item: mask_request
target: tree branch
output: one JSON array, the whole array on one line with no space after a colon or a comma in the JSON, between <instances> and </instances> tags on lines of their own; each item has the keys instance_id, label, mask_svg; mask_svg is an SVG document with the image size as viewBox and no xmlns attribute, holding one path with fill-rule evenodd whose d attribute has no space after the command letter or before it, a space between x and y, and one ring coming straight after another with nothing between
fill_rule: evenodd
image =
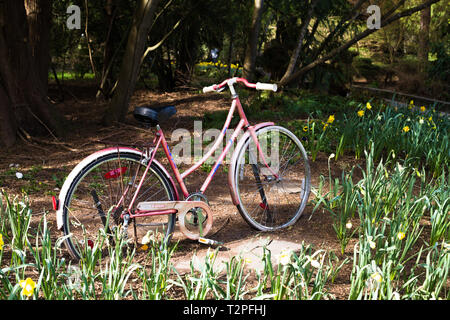
<instances>
[{"instance_id":1,"label":"tree branch","mask_svg":"<svg viewBox=\"0 0 450 320\"><path fill-rule=\"evenodd\" d=\"M291 56L291 58L288 66L286 71L281 80L281 82L282 82L292 74L297 63L298 58L303 45L303 41L305 37L307 29L309 25L315 7L318 1L319 0L312 0L310 7L308 11L307 16L303 22L302 21L302 25L298 40L297 41L297 46Z\"/></svg>"},{"instance_id":2,"label":"tree branch","mask_svg":"<svg viewBox=\"0 0 450 320\"><path fill-rule=\"evenodd\" d=\"M279 85L283 86L299 77L308 72L317 66L327 61L335 58L343 51L347 49L362 39L379 30L380 29L367 29L367 30L359 34L349 41L343 45L333 50L327 55L307 65L296 72L282 82L280 81ZM412 8L403 11L392 16L392 9L389 13L391 15L386 19L381 21L381 28L382 28L399 19L406 16L409 16L416 12L420 11L429 6L441 0L429 0L422 4ZM399 4L405 1L401 0ZM395 6L398 7L399 5Z\"/></svg>"}]
</instances>

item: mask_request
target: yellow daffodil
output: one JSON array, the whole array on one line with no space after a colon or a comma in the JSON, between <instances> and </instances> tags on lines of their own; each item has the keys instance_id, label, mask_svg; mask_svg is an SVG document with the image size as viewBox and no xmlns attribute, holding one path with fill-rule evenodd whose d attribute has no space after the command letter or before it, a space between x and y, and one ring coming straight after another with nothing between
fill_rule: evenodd
<instances>
[{"instance_id":1,"label":"yellow daffodil","mask_svg":"<svg viewBox=\"0 0 450 320\"><path fill-rule=\"evenodd\" d=\"M24 295L28 297L30 297L33 295L36 284L31 278L27 278L26 280L20 280L19 284L22 289L22 295Z\"/></svg>"},{"instance_id":2,"label":"yellow daffodil","mask_svg":"<svg viewBox=\"0 0 450 320\"><path fill-rule=\"evenodd\" d=\"M370 102L367 102L366 107L369 111L370 110L372 109L371 103L370 105Z\"/></svg>"},{"instance_id":3,"label":"yellow daffodil","mask_svg":"<svg viewBox=\"0 0 450 320\"><path fill-rule=\"evenodd\" d=\"M324 123L323 131L325 131L329 124L328 123Z\"/></svg>"},{"instance_id":4,"label":"yellow daffodil","mask_svg":"<svg viewBox=\"0 0 450 320\"><path fill-rule=\"evenodd\" d=\"M409 126L405 126L404 128L403 126L403 131L405 132L409 132L410 130Z\"/></svg>"},{"instance_id":5,"label":"yellow daffodil","mask_svg":"<svg viewBox=\"0 0 450 320\"><path fill-rule=\"evenodd\" d=\"M330 115L327 121L327 123L332 124L334 122L335 118L335 116L334 115Z\"/></svg>"},{"instance_id":6,"label":"yellow daffodil","mask_svg":"<svg viewBox=\"0 0 450 320\"><path fill-rule=\"evenodd\" d=\"M431 115L428 120L431 122L433 120Z\"/></svg>"},{"instance_id":7,"label":"yellow daffodil","mask_svg":"<svg viewBox=\"0 0 450 320\"><path fill-rule=\"evenodd\" d=\"M307 132L308 130L308 126L304 126L303 129L304 132Z\"/></svg>"},{"instance_id":8,"label":"yellow daffodil","mask_svg":"<svg viewBox=\"0 0 450 320\"><path fill-rule=\"evenodd\" d=\"M383 280L381 275L377 272L373 274L372 273L371 278L375 280L376 282L381 283L382 281Z\"/></svg>"},{"instance_id":9,"label":"yellow daffodil","mask_svg":"<svg viewBox=\"0 0 450 320\"><path fill-rule=\"evenodd\" d=\"M421 106L420 108L421 112L425 112L426 110L425 106Z\"/></svg>"},{"instance_id":10,"label":"yellow daffodil","mask_svg":"<svg viewBox=\"0 0 450 320\"><path fill-rule=\"evenodd\" d=\"M405 237L405 233L404 232L400 232L397 234L397 238L400 240L404 239Z\"/></svg>"},{"instance_id":11,"label":"yellow daffodil","mask_svg":"<svg viewBox=\"0 0 450 320\"><path fill-rule=\"evenodd\" d=\"M363 117L364 115L364 110L361 110L357 112L357 114L359 117Z\"/></svg>"},{"instance_id":12,"label":"yellow daffodil","mask_svg":"<svg viewBox=\"0 0 450 320\"><path fill-rule=\"evenodd\" d=\"M0 250L2 250L4 245L4 243L3 238L1 233L0 236Z\"/></svg>"},{"instance_id":13,"label":"yellow daffodil","mask_svg":"<svg viewBox=\"0 0 450 320\"><path fill-rule=\"evenodd\" d=\"M141 246L140 249L140 250L145 251L149 249L147 248L149 248L147 244L145 244Z\"/></svg>"},{"instance_id":14,"label":"yellow daffodil","mask_svg":"<svg viewBox=\"0 0 450 320\"><path fill-rule=\"evenodd\" d=\"M418 172L417 168L415 168L415 172L420 179L421 175L419 171Z\"/></svg>"}]
</instances>

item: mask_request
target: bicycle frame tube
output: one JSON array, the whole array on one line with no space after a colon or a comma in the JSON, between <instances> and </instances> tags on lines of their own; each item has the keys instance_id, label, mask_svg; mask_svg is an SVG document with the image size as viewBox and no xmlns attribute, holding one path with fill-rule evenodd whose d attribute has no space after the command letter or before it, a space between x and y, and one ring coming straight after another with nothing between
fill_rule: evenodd
<instances>
[{"instance_id":1,"label":"bicycle frame tube","mask_svg":"<svg viewBox=\"0 0 450 320\"><path fill-rule=\"evenodd\" d=\"M239 134L243 129L249 132L250 136L254 141L256 145L263 162L276 177L278 177L270 168L266 161L255 132L261 126L250 126L238 97L235 93L226 121L218 138L210 150L197 162L183 173L181 173L176 165L172 155L170 151L162 129L158 125L156 135L157 141L152 153L146 169L140 181L137 189L129 206L128 211L130 215L134 203L152 162L160 145L162 146L176 179L185 198L189 196L189 193L184 182L185 178L199 167L216 151L223 140L234 113L237 110L240 117L240 121L236 127L234 132L219 156L200 189L201 194L205 192L217 170L231 147L234 143ZM175 213L174 210L161 210L157 211L137 211L131 217L171 214Z\"/></svg>"}]
</instances>

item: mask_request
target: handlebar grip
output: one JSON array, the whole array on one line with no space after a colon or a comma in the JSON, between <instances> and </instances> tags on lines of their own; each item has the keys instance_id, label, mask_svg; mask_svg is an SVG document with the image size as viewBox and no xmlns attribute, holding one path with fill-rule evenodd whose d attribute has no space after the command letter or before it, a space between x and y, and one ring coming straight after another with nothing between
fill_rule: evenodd
<instances>
[{"instance_id":1,"label":"handlebar grip","mask_svg":"<svg viewBox=\"0 0 450 320\"><path fill-rule=\"evenodd\" d=\"M271 90L275 92L277 91L277 84L262 83L258 82L256 84L256 89L259 90Z\"/></svg>"},{"instance_id":2,"label":"handlebar grip","mask_svg":"<svg viewBox=\"0 0 450 320\"><path fill-rule=\"evenodd\" d=\"M211 85L213 86L204 87L203 89L203 93L213 92L216 91L214 87L216 87L216 85Z\"/></svg>"}]
</instances>

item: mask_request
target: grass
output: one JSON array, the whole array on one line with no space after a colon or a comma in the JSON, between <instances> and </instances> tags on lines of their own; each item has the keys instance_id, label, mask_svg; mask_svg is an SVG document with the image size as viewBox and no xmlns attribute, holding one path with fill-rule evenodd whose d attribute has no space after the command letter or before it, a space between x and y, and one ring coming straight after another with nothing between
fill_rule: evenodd
<instances>
[{"instance_id":1,"label":"grass","mask_svg":"<svg viewBox=\"0 0 450 320\"><path fill-rule=\"evenodd\" d=\"M74 80L91 79L95 79L95 75L92 73L87 73L81 74L76 72L66 71L63 72L61 71L57 72L56 71L56 76L57 76L59 80ZM49 73L49 80L55 80L55 77L53 73Z\"/></svg>"}]
</instances>

